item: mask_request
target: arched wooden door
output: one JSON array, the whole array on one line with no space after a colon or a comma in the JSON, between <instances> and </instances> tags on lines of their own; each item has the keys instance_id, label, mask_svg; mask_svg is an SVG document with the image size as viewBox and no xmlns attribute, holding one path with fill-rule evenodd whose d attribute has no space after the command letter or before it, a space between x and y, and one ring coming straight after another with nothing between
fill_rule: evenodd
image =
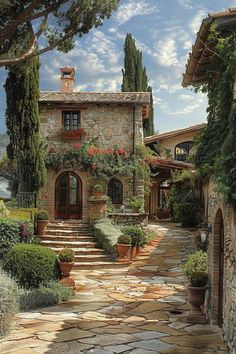
<instances>
[{"instance_id":1,"label":"arched wooden door","mask_svg":"<svg viewBox=\"0 0 236 354\"><path fill-rule=\"evenodd\" d=\"M65 172L59 176L56 182L55 199L55 219L82 219L82 183L79 177L75 174L71 172Z\"/></svg>"}]
</instances>

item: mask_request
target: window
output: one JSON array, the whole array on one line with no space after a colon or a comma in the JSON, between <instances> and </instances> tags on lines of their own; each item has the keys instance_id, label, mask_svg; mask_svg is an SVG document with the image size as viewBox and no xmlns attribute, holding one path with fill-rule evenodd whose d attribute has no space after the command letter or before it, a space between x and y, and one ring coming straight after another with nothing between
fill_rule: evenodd
<instances>
[{"instance_id":1,"label":"window","mask_svg":"<svg viewBox=\"0 0 236 354\"><path fill-rule=\"evenodd\" d=\"M63 113L62 111L63 117L63 121L64 131L69 131L76 130L79 128L80 124L80 112L76 111L64 111Z\"/></svg>"},{"instance_id":2,"label":"window","mask_svg":"<svg viewBox=\"0 0 236 354\"><path fill-rule=\"evenodd\" d=\"M123 186L121 182L117 179L114 178L110 180L108 184L108 189L107 193L109 197L110 197L113 204L122 204L123 202Z\"/></svg>"},{"instance_id":3,"label":"window","mask_svg":"<svg viewBox=\"0 0 236 354\"><path fill-rule=\"evenodd\" d=\"M175 160L182 161L186 161L189 156L194 154L193 146L193 142L191 141L186 141L188 142L183 142L177 145L176 144L175 151Z\"/></svg>"}]
</instances>

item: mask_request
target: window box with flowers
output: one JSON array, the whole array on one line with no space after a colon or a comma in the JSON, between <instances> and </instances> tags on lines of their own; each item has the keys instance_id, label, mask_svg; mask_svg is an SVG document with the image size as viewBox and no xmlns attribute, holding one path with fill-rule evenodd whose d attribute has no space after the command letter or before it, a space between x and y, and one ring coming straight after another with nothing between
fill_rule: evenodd
<instances>
[{"instance_id":1,"label":"window box with flowers","mask_svg":"<svg viewBox=\"0 0 236 354\"><path fill-rule=\"evenodd\" d=\"M83 129L85 128L77 128L79 129L71 130L64 130L63 133L63 139L66 140L79 140L85 136L86 134L85 130Z\"/></svg>"}]
</instances>

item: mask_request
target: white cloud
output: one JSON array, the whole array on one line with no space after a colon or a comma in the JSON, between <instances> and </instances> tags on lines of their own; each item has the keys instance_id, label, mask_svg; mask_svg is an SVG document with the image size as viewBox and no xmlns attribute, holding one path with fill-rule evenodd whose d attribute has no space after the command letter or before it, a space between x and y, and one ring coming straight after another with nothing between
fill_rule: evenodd
<instances>
[{"instance_id":1,"label":"white cloud","mask_svg":"<svg viewBox=\"0 0 236 354\"><path fill-rule=\"evenodd\" d=\"M182 109L176 110L166 110L166 113L170 115L181 115L188 114L193 112L198 108L199 108L200 105L197 103L193 105L190 105L186 106Z\"/></svg>"},{"instance_id":2,"label":"white cloud","mask_svg":"<svg viewBox=\"0 0 236 354\"><path fill-rule=\"evenodd\" d=\"M130 0L125 4L121 5L116 13L116 20L119 24L123 24L128 21L132 18L136 16L139 16L151 14L159 11L157 7L152 5L146 1L140 0Z\"/></svg>"},{"instance_id":3,"label":"white cloud","mask_svg":"<svg viewBox=\"0 0 236 354\"><path fill-rule=\"evenodd\" d=\"M180 84L181 83L176 83L178 84L161 84L160 86L160 90L164 90L169 92L170 93L174 93L178 90L181 90L182 88Z\"/></svg>"},{"instance_id":4,"label":"white cloud","mask_svg":"<svg viewBox=\"0 0 236 354\"><path fill-rule=\"evenodd\" d=\"M191 3L191 0L177 0L179 4L188 9L193 9L194 8Z\"/></svg>"},{"instance_id":5,"label":"white cloud","mask_svg":"<svg viewBox=\"0 0 236 354\"><path fill-rule=\"evenodd\" d=\"M169 66L178 64L178 59L176 43L172 38L166 38L168 39L160 40L157 45L157 50L155 54L154 52L154 58L155 56L158 62L161 66Z\"/></svg>"},{"instance_id":6,"label":"white cloud","mask_svg":"<svg viewBox=\"0 0 236 354\"><path fill-rule=\"evenodd\" d=\"M185 101L190 101L195 100L196 97L185 94L183 94L179 96L179 99Z\"/></svg>"},{"instance_id":7,"label":"white cloud","mask_svg":"<svg viewBox=\"0 0 236 354\"><path fill-rule=\"evenodd\" d=\"M192 32L195 34L198 32L203 19L206 18L207 14L205 10L199 10L197 14L193 17L189 23L189 26Z\"/></svg>"}]
</instances>

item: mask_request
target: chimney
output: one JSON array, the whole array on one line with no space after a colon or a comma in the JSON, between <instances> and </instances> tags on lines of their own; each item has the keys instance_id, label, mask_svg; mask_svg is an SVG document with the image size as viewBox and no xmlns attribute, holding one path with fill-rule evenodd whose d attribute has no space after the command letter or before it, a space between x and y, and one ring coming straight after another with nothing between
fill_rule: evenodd
<instances>
[{"instance_id":1,"label":"chimney","mask_svg":"<svg viewBox=\"0 0 236 354\"><path fill-rule=\"evenodd\" d=\"M74 85L74 81L75 71L73 67L62 67L61 69L60 67L61 75L61 79L60 77L61 83L61 92L73 92Z\"/></svg>"}]
</instances>

